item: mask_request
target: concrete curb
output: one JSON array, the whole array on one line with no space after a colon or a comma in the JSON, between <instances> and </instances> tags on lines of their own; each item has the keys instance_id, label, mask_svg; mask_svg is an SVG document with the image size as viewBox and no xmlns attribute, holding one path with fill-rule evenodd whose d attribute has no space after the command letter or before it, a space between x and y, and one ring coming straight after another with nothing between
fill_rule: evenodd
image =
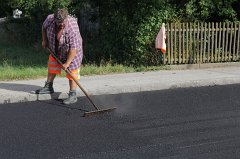
<instances>
[{"instance_id":1,"label":"concrete curb","mask_svg":"<svg viewBox=\"0 0 240 159\"><path fill-rule=\"evenodd\" d=\"M162 90L169 89L181 88L194 87L209 86L220 85L235 84L240 83L240 66L238 62L237 67L211 68L204 69L170 70L165 70L153 72L143 72L137 73L119 74L103 75L82 77L80 81L81 84L86 90L90 95L115 94L124 93L128 93L146 91ZM44 84L44 79L33 80L25 81L18 81L4 82L0 83L0 96L1 94L0 104L22 102L42 100L58 99L62 99L67 97L68 82L66 78L56 78L54 85L55 91L54 95L40 95L32 94L31 91L38 89ZM84 95L79 88L78 93L79 98Z\"/></svg>"},{"instance_id":2,"label":"concrete curb","mask_svg":"<svg viewBox=\"0 0 240 159\"><path fill-rule=\"evenodd\" d=\"M192 64L176 65L169 65L168 67L172 70L185 70L198 69L202 69L217 68L221 68L236 67L240 67L240 62L227 62L223 63L210 63L196 64Z\"/></svg>"}]
</instances>

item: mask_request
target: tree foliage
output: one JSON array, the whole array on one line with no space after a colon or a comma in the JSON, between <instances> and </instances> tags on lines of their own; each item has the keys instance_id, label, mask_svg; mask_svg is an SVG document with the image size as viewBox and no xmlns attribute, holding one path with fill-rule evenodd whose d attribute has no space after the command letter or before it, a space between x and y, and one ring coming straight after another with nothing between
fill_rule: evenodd
<instances>
[{"instance_id":1,"label":"tree foliage","mask_svg":"<svg viewBox=\"0 0 240 159\"><path fill-rule=\"evenodd\" d=\"M69 9L70 13L76 15L79 19L82 18L82 14L88 14L86 21L88 21L92 24L97 24L98 30L94 32L85 27L86 23L80 25L84 41L84 49L86 62L95 62L110 61L114 63L123 63L129 65L156 65L162 63L159 59L159 54L154 48L154 41L162 23L177 22L202 21L208 22L217 21L235 21L239 20L239 7L239 0L129 0L46 0L2 0L0 11L1 15L11 15L11 10L17 8L23 11L24 15L23 22L16 20L12 20L8 27L14 23L16 23L22 26L22 30L19 32L24 32L25 28L24 38L33 37L35 38L29 38L30 41L36 41L40 39L41 25L47 14L52 13L56 8L65 7ZM13 28L11 32L15 32Z\"/></svg>"}]
</instances>

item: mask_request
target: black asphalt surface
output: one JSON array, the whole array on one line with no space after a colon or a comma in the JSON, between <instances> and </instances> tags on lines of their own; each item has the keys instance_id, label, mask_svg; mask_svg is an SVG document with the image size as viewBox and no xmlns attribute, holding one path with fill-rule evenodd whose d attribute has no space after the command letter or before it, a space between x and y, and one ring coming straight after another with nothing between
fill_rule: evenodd
<instances>
[{"instance_id":1,"label":"black asphalt surface","mask_svg":"<svg viewBox=\"0 0 240 159\"><path fill-rule=\"evenodd\" d=\"M85 97L81 97L76 104L69 106L62 105L60 101L54 100L0 105L0 158L3 159L153 159L157 158L166 159L240 159L240 84L234 85L176 89L126 94L93 96L94 103L102 108L117 107L117 109L113 112L87 118L83 117L84 111L93 109Z\"/></svg>"}]
</instances>

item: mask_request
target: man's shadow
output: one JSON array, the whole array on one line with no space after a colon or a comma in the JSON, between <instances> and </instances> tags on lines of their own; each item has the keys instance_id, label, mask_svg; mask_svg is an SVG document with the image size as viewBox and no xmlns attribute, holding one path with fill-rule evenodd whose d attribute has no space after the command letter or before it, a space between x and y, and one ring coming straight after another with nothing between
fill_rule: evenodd
<instances>
[{"instance_id":1,"label":"man's shadow","mask_svg":"<svg viewBox=\"0 0 240 159\"><path fill-rule=\"evenodd\" d=\"M30 92L34 90L40 89L41 88L40 86L32 85L21 84L11 83L0 83L0 89L2 89L14 91L26 92Z\"/></svg>"},{"instance_id":2,"label":"man's shadow","mask_svg":"<svg viewBox=\"0 0 240 159\"><path fill-rule=\"evenodd\" d=\"M61 99L61 94L63 93L59 92L55 92L52 94L36 94L35 91L43 87L40 86L27 84L8 83L0 83L0 89L11 90L9 91L23 92L27 93L32 96L36 96L37 101L43 101L47 99L48 100L54 100L60 102L62 102L63 99Z\"/></svg>"},{"instance_id":3,"label":"man's shadow","mask_svg":"<svg viewBox=\"0 0 240 159\"><path fill-rule=\"evenodd\" d=\"M73 107L61 104L63 100L61 96L62 92L55 92L52 94L42 95L44 94L36 94L35 91L43 87L40 86L27 84L7 83L0 83L0 89L3 89L12 91L23 92L28 93L32 95L36 95L38 101L45 103L51 104L57 106L66 108L71 109L75 109L82 111L88 111L83 109L82 109L75 107ZM45 100L44 101L44 96L48 96L51 98L48 100ZM56 102L52 102L48 101L51 100L58 101Z\"/></svg>"},{"instance_id":4,"label":"man's shadow","mask_svg":"<svg viewBox=\"0 0 240 159\"><path fill-rule=\"evenodd\" d=\"M43 87L40 86L24 84L10 83L0 83L0 89L3 89L12 91L23 92L31 94L38 96L39 96L39 95L35 93L35 91ZM56 93L50 94L52 99L58 99L61 93L62 92L54 92Z\"/></svg>"}]
</instances>

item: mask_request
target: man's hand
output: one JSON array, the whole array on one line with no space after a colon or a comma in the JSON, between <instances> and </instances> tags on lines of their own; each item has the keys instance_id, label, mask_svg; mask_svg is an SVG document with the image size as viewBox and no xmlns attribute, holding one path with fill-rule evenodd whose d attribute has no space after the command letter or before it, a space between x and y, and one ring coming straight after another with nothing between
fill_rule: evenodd
<instances>
[{"instance_id":1,"label":"man's hand","mask_svg":"<svg viewBox=\"0 0 240 159\"><path fill-rule=\"evenodd\" d=\"M66 63L65 62L62 66L63 69L66 70L67 70L70 64Z\"/></svg>"},{"instance_id":2,"label":"man's hand","mask_svg":"<svg viewBox=\"0 0 240 159\"><path fill-rule=\"evenodd\" d=\"M71 49L69 52L67 60L63 65L63 69L66 70L67 69L74 58L76 54L77 50L75 49Z\"/></svg>"},{"instance_id":3,"label":"man's hand","mask_svg":"<svg viewBox=\"0 0 240 159\"><path fill-rule=\"evenodd\" d=\"M42 48L46 49L45 48L47 47L47 43L44 39L42 42Z\"/></svg>"}]
</instances>

